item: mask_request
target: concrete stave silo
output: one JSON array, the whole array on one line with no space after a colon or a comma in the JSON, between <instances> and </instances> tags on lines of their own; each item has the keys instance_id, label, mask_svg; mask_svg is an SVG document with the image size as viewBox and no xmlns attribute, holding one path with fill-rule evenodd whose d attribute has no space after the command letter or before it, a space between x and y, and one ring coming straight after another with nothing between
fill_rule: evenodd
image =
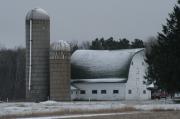
<instances>
[{"instance_id":1,"label":"concrete stave silo","mask_svg":"<svg viewBox=\"0 0 180 119\"><path fill-rule=\"evenodd\" d=\"M70 73L71 75L70 68L70 48L69 44L64 41L57 41L59 42L55 42L51 45L50 52L50 98L51 100L62 101L69 101L70 99Z\"/></svg>"},{"instance_id":2,"label":"concrete stave silo","mask_svg":"<svg viewBox=\"0 0 180 119\"><path fill-rule=\"evenodd\" d=\"M46 11L40 8L36 8L29 11L26 16L26 64L26 99L32 101L40 101L47 100L47 99L49 95L49 55L50 35L50 18Z\"/></svg>"}]
</instances>

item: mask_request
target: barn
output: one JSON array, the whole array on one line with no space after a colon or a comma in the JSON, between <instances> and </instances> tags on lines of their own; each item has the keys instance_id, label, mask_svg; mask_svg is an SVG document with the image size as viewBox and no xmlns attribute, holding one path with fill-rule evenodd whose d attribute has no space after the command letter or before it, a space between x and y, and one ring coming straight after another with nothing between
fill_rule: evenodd
<instances>
[{"instance_id":1,"label":"barn","mask_svg":"<svg viewBox=\"0 0 180 119\"><path fill-rule=\"evenodd\" d=\"M144 78L147 67L145 60L144 62L145 56L145 50L141 48L142 49L135 49L113 50L78 50L73 53L71 57L71 99L74 100L146 100L151 98L151 91L147 89L147 84L145 78Z\"/></svg>"}]
</instances>

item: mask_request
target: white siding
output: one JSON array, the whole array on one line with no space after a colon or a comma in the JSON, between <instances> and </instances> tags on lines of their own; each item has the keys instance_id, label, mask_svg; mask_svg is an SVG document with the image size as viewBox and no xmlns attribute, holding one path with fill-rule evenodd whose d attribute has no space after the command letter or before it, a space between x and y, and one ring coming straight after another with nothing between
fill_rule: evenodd
<instances>
[{"instance_id":1,"label":"white siding","mask_svg":"<svg viewBox=\"0 0 180 119\"><path fill-rule=\"evenodd\" d=\"M78 97L78 95L77 95L79 91L77 90L71 90L71 100L77 99Z\"/></svg>"},{"instance_id":2,"label":"white siding","mask_svg":"<svg viewBox=\"0 0 180 119\"><path fill-rule=\"evenodd\" d=\"M136 53L131 62L130 69L129 68L129 73L128 80L126 84L126 99L135 100L133 99L137 100L141 100L150 99L151 95L151 93L148 89L147 91L147 87L145 83L142 83L146 81L144 77L145 76L145 72L147 68L147 65L144 60L144 50L141 51L137 53ZM131 90L131 94L129 94L129 90Z\"/></svg>"},{"instance_id":3,"label":"white siding","mask_svg":"<svg viewBox=\"0 0 180 119\"><path fill-rule=\"evenodd\" d=\"M123 83L75 83L74 85L80 89L81 90L85 90L87 92L84 94L80 94L80 90L78 93L77 96L72 95L72 97L76 97L76 99L85 100L124 100L125 98L125 84ZM117 94L113 94L113 90L117 90L120 92ZM92 94L92 90L97 90L97 94ZM106 94L101 94L101 90L106 90Z\"/></svg>"}]
</instances>

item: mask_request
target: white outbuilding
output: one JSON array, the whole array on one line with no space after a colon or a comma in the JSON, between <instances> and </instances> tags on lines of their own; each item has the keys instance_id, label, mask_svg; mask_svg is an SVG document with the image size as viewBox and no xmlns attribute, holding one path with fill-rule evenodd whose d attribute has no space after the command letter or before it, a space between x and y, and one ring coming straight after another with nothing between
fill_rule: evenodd
<instances>
[{"instance_id":1,"label":"white outbuilding","mask_svg":"<svg viewBox=\"0 0 180 119\"><path fill-rule=\"evenodd\" d=\"M71 91L71 99L74 100L146 100L151 98L151 91L147 89L146 81L144 77L146 72L147 66L146 62L144 61L145 57L144 49L127 49L125 50L78 50L73 53L71 57L71 86L73 87Z\"/></svg>"}]
</instances>

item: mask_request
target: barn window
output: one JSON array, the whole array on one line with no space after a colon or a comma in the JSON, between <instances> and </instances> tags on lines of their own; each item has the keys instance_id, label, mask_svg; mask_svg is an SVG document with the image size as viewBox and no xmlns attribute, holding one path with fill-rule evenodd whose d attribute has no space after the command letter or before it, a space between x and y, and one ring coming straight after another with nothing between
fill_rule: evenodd
<instances>
[{"instance_id":1,"label":"barn window","mask_svg":"<svg viewBox=\"0 0 180 119\"><path fill-rule=\"evenodd\" d=\"M113 94L118 94L119 92L119 90L113 90Z\"/></svg>"},{"instance_id":2,"label":"barn window","mask_svg":"<svg viewBox=\"0 0 180 119\"><path fill-rule=\"evenodd\" d=\"M92 94L97 94L97 90L92 90Z\"/></svg>"},{"instance_id":3,"label":"barn window","mask_svg":"<svg viewBox=\"0 0 180 119\"><path fill-rule=\"evenodd\" d=\"M101 94L106 94L106 90L101 90Z\"/></svg>"},{"instance_id":4,"label":"barn window","mask_svg":"<svg viewBox=\"0 0 180 119\"><path fill-rule=\"evenodd\" d=\"M132 94L132 90L128 90L128 94Z\"/></svg>"},{"instance_id":5,"label":"barn window","mask_svg":"<svg viewBox=\"0 0 180 119\"><path fill-rule=\"evenodd\" d=\"M85 94L87 92L84 90L80 90L80 94Z\"/></svg>"},{"instance_id":6,"label":"barn window","mask_svg":"<svg viewBox=\"0 0 180 119\"><path fill-rule=\"evenodd\" d=\"M146 94L146 90L143 90L143 94Z\"/></svg>"}]
</instances>

